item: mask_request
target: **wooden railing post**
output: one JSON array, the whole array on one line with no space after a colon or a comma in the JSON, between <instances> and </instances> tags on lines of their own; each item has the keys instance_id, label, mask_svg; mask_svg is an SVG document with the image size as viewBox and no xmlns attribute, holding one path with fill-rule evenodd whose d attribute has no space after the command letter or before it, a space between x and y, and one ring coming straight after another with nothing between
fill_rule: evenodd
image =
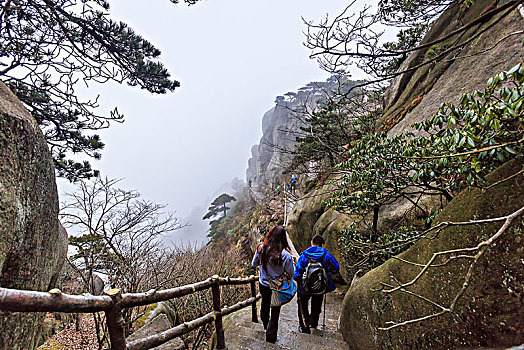
<instances>
[{"instance_id":1,"label":"wooden railing post","mask_svg":"<svg viewBox=\"0 0 524 350\"><path fill-rule=\"evenodd\" d=\"M258 323L256 300L252 305L252 322ZM250 283L251 291L251 297L256 297L256 286L255 281L251 281Z\"/></svg>"},{"instance_id":2,"label":"wooden railing post","mask_svg":"<svg viewBox=\"0 0 524 350\"><path fill-rule=\"evenodd\" d=\"M219 276L215 275L211 278L217 281L212 286L213 307L216 316L215 321L215 329L217 337L217 344L216 349L225 349L225 342L223 326L222 319L221 311L220 290L220 285L218 280Z\"/></svg>"},{"instance_id":3,"label":"wooden railing post","mask_svg":"<svg viewBox=\"0 0 524 350\"><path fill-rule=\"evenodd\" d=\"M113 306L109 309L105 311L106 318L109 334L111 346L110 350L127 350L125 335L124 330L124 323L123 317L121 311L121 305L122 297L120 291L117 289L112 289L105 292L113 299Z\"/></svg>"}]
</instances>

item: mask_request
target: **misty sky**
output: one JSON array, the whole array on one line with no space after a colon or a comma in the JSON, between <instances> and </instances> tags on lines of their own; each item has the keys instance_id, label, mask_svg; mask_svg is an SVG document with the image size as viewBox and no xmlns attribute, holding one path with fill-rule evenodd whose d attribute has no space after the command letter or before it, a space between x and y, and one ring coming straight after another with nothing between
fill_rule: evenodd
<instances>
[{"instance_id":1,"label":"misty sky","mask_svg":"<svg viewBox=\"0 0 524 350\"><path fill-rule=\"evenodd\" d=\"M220 185L237 177L244 179L251 147L261 138L261 121L263 113L271 107L276 96L296 89L311 81L325 80L329 75L319 69L316 62L308 58L309 51L303 45L305 26L300 18L317 21L329 14L336 15L349 3L344 0L268 0L260 1L238 0L204 0L193 6L174 5L167 0L111 0L111 17L127 23L162 51L161 59L182 86L173 93L157 96L132 87L115 84L93 85L81 92L83 96L94 97L99 93L101 110L106 112L116 106L126 117L124 124L115 124L100 133L106 145L101 161L92 161L94 168L101 170L102 176L125 179L120 183L122 188L138 190L145 199L166 204L181 217L187 217L194 206L207 205L206 200ZM59 181L60 191L71 190L63 181Z\"/></svg>"}]
</instances>

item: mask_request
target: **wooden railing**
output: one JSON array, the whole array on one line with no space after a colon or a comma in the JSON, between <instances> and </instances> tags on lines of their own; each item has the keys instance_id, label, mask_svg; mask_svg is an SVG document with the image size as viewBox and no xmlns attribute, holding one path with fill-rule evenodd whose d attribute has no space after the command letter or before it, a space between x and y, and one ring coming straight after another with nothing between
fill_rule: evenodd
<instances>
[{"instance_id":1,"label":"wooden railing","mask_svg":"<svg viewBox=\"0 0 524 350\"><path fill-rule=\"evenodd\" d=\"M255 276L240 278L222 278L215 275L207 280L166 290L152 290L142 293L129 293L121 294L118 289L109 290L102 296L67 295L56 289L46 292L29 291L0 288L0 310L15 312L47 312L84 313L105 312L111 346L112 350L137 350L150 349L205 325L214 322L217 338L217 349L225 349L225 342L222 317L226 315L251 305L252 309L252 322L258 322L257 318L256 301L262 297L256 291L255 281L259 278ZM191 294L208 288L212 290L213 311L203 316L156 334L129 342L126 342L124 331L124 322L122 314L122 310L127 308L147 305ZM251 297L232 306L221 308L220 285L238 285L251 284Z\"/></svg>"}]
</instances>

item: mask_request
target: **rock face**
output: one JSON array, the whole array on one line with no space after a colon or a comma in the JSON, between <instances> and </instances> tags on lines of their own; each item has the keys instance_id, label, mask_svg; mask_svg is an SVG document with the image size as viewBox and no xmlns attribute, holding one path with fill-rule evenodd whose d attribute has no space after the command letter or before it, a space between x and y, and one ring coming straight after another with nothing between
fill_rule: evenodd
<instances>
[{"instance_id":1,"label":"rock face","mask_svg":"<svg viewBox=\"0 0 524 350\"><path fill-rule=\"evenodd\" d=\"M522 36L509 34L521 31L524 26L524 20L518 9L514 11L499 22L495 24L496 17L481 25L474 26L461 37L462 42L473 39L458 55L463 58L452 61L447 60L452 56L446 57L435 64L429 64L409 73L404 74L396 78L386 92L386 108L381 123L387 123L389 119L394 119L403 109L418 97L422 97L421 101L404 116L396 125L392 125L388 135L397 135L408 130L412 123L425 120L433 116L442 102L457 102L463 93L484 88L488 79L503 70L507 70L524 60L524 51L522 45ZM457 3L440 16L421 44L433 41L478 18L486 7L494 3L490 0L480 0L475 2L463 13ZM401 71L421 62L426 52L422 50L408 58L402 65ZM494 27L482 34L482 30L493 23ZM508 2L499 0L499 6ZM452 43L453 36L447 43Z\"/></svg>"},{"instance_id":2,"label":"rock face","mask_svg":"<svg viewBox=\"0 0 524 350\"><path fill-rule=\"evenodd\" d=\"M58 239L56 243L56 247L57 251L53 253L57 254L56 255L56 259L54 259L54 267L51 280L48 287L48 290L56 287L61 276L61 272L67 257L68 239L68 234L66 230L59 221L58 223L58 228L59 232ZM102 290L103 288L103 281L99 278L102 283Z\"/></svg>"},{"instance_id":3,"label":"rock face","mask_svg":"<svg viewBox=\"0 0 524 350\"><path fill-rule=\"evenodd\" d=\"M51 156L44 138L36 122L6 86L0 82L0 287L44 291L53 287L63 262L67 248L67 235L64 230L59 228L58 217L58 199L55 180L55 174ZM43 314L18 314L0 313L0 349L31 349L36 346Z\"/></svg>"},{"instance_id":4,"label":"rock face","mask_svg":"<svg viewBox=\"0 0 524 350\"><path fill-rule=\"evenodd\" d=\"M397 284L391 275L403 283L409 281L419 273L421 268L392 259L360 278L347 292L341 314L341 327L345 340L355 349L406 349L425 348L438 349L509 346L523 344L524 338L524 271L522 264L524 257L524 225L522 216L514 221L509 231L491 246L478 262L473 271L473 277L469 286L457 305L456 314L448 314L426 321L389 331L382 331L377 328L386 326L388 321L400 322L434 313L438 310L426 302L406 294L398 293L389 296L379 291L382 282L391 285ZM484 192L479 189L468 189L463 191L446 206L437 218L437 222L463 222L468 220L501 217L512 213L524 205L524 176L506 181ZM488 225L452 226L444 230L433 240L421 240L398 257L422 265L436 252L475 246L495 233L501 226L501 222ZM461 287L471 260L459 259L451 262L445 266L432 268L415 284L408 289L444 306L448 306ZM489 183L493 183L505 179L522 169L524 162L521 158L507 163L488 176Z\"/></svg>"},{"instance_id":5,"label":"rock face","mask_svg":"<svg viewBox=\"0 0 524 350\"><path fill-rule=\"evenodd\" d=\"M291 115L289 108L296 108L299 104L290 101L277 103L275 107L272 108L264 114L262 121L263 135L259 144L252 147L252 157L248 162L248 168L246 172L247 181L252 180L254 186L271 186L279 181L282 174L282 166L287 160L288 155L280 152L275 148L275 144L280 149L286 149L293 148L295 144L294 138L287 130L297 130L300 125L299 120Z\"/></svg>"},{"instance_id":6,"label":"rock face","mask_svg":"<svg viewBox=\"0 0 524 350\"><path fill-rule=\"evenodd\" d=\"M284 181L282 174L284 168L290 159L287 151L293 150L296 144L296 136L301 133L300 128L305 124L301 121L306 116L302 113L296 116L295 111L307 109L313 111L322 95L340 85L336 78L332 77L323 82L312 82L298 89L298 92L289 92L282 96L277 97L275 106L266 112L262 119L262 127L263 135L258 145L253 146L251 150L252 156L249 160L246 172L246 181L252 180L253 186L270 186ZM355 83L347 80L347 89Z\"/></svg>"},{"instance_id":7,"label":"rock face","mask_svg":"<svg viewBox=\"0 0 524 350\"><path fill-rule=\"evenodd\" d=\"M351 268L358 261L345 261L340 247L338 243L339 232L347 228L353 223L357 223L357 229L364 235L369 235L369 227L361 223L361 219L354 216L341 213L332 209L326 209L323 202L328 199L334 189L332 176L321 186L308 193L296 202L290 215L287 229L291 238L299 252L307 248L314 235L318 234L323 236L326 242L325 246L341 264L340 272L345 282L350 282L358 268ZM399 200L395 202L381 207L379 213L378 231L386 232L392 227L396 226L403 221L408 221L413 224L417 224L420 220L416 215L420 213L412 209L411 203L406 200ZM425 198L419 202L419 206L430 212L441 205L440 201L433 198ZM367 223L372 221L372 216L366 218Z\"/></svg>"}]
</instances>

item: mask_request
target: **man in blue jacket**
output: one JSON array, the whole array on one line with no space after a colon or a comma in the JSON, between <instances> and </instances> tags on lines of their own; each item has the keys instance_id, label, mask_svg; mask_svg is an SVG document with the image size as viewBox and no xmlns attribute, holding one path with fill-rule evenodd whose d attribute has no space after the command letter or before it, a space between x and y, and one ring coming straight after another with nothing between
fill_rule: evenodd
<instances>
[{"instance_id":1,"label":"man in blue jacket","mask_svg":"<svg viewBox=\"0 0 524 350\"><path fill-rule=\"evenodd\" d=\"M311 333L310 328L316 328L318 325L319 317L322 310L323 294L317 295L308 295L301 282L305 271L308 265L312 262L319 261L326 272L327 278L327 287L325 293L329 293L335 290L335 286L330 276L330 273L338 273L339 269L339 264L332 254L329 253L323 246L325 242L324 238L319 235L315 235L311 242L311 246L302 253L297 262L295 270L294 277L299 287L297 300L298 304L299 331L303 333ZM309 301L311 298L311 314L309 311Z\"/></svg>"}]
</instances>

